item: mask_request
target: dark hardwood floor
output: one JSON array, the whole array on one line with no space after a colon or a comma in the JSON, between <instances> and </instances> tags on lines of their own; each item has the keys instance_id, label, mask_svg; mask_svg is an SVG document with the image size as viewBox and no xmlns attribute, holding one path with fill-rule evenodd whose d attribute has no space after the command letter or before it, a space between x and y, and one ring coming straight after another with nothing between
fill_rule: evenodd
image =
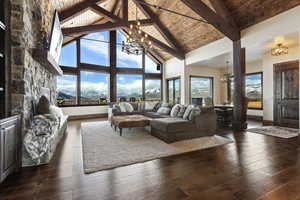
<instances>
[{"instance_id":1,"label":"dark hardwood floor","mask_svg":"<svg viewBox=\"0 0 300 200\"><path fill-rule=\"evenodd\" d=\"M49 165L33 168L23 168L20 173L10 176L0 187L0 199L41 200L54 200L58 199L67 200L95 200L118 199L122 200L159 199L182 199L186 200L199 199L219 200L223 199L236 200L258 199L263 200L300 200L300 151L298 138L284 139L252 133L224 131L220 134L231 138L236 142L222 146L165 158L86 175L83 173L80 128L82 122L102 120L104 119L94 119L96 120L70 121L66 136L59 146L52 161ZM258 126L261 124L252 122L249 126Z\"/></svg>"}]
</instances>

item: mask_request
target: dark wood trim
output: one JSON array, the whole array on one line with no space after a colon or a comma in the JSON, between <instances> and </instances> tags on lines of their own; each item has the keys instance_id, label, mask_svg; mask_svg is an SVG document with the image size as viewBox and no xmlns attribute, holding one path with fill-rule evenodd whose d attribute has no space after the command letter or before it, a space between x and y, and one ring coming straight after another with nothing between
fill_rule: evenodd
<instances>
[{"instance_id":1,"label":"dark wood trim","mask_svg":"<svg viewBox=\"0 0 300 200\"><path fill-rule=\"evenodd\" d=\"M258 122L263 122L263 116L249 115L247 115L247 119L251 120L260 121Z\"/></svg>"},{"instance_id":2,"label":"dark wood trim","mask_svg":"<svg viewBox=\"0 0 300 200\"><path fill-rule=\"evenodd\" d=\"M181 0L183 3L196 13L202 18L206 20L206 21L217 29L230 39L233 41L237 41L240 40L240 31L226 21L220 16L218 15L211 9L201 0Z\"/></svg>"},{"instance_id":3,"label":"dark wood trim","mask_svg":"<svg viewBox=\"0 0 300 200\"><path fill-rule=\"evenodd\" d=\"M61 23L63 23L77 16L83 12L84 11L88 9L90 5L95 4L100 2L104 2L106 0L85 0L81 2L80 2L69 8L60 12L59 15Z\"/></svg>"},{"instance_id":4,"label":"dark wood trim","mask_svg":"<svg viewBox=\"0 0 300 200\"><path fill-rule=\"evenodd\" d=\"M93 114L83 115L69 116L68 120L70 121L73 120L78 120L87 119L102 118L107 118L108 116L108 114L106 113L102 113L104 114Z\"/></svg>"},{"instance_id":5,"label":"dark wood trim","mask_svg":"<svg viewBox=\"0 0 300 200\"><path fill-rule=\"evenodd\" d=\"M143 72L143 69L141 68L118 68L116 69L118 74L141 74L142 76Z\"/></svg>"},{"instance_id":6,"label":"dark wood trim","mask_svg":"<svg viewBox=\"0 0 300 200\"><path fill-rule=\"evenodd\" d=\"M212 91L212 99L214 103L214 77L210 76L202 76L194 75L190 75L189 80L189 102L192 103L192 98L191 93L192 95L191 80L193 78L203 78L210 79L212 82L212 87L211 85L212 89L211 87Z\"/></svg>"},{"instance_id":7,"label":"dark wood trim","mask_svg":"<svg viewBox=\"0 0 300 200\"><path fill-rule=\"evenodd\" d=\"M179 80L180 85L179 83L180 98L181 100L181 76L178 76L174 77L166 79L166 99L167 97L166 101L170 103L169 100L169 81L172 81L173 85L173 100L175 103L176 98L175 100L175 81L178 80Z\"/></svg>"},{"instance_id":8,"label":"dark wood trim","mask_svg":"<svg viewBox=\"0 0 300 200\"><path fill-rule=\"evenodd\" d=\"M92 71L105 72L109 72L110 70L109 66L103 66L91 64L85 63L80 63L77 68L79 69L77 70L87 70Z\"/></svg>"},{"instance_id":9,"label":"dark wood trim","mask_svg":"<svg viewBox=\"0 0 300 200\"><path fill-rule=\"evenodd\" d=\"M270 126L274 125L274 122L271 120L263 120L263 125L266 126Z\"/></svg>"}]
</instances>

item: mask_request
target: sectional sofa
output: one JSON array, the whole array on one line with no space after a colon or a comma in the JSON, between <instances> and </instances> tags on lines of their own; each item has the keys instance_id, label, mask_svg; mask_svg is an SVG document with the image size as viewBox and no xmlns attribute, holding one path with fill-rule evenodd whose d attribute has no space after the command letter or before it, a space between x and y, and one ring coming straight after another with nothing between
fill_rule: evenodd
<instances>
[{"instance_id":1,"label":"sectional sofa","mask_svg":"<svg viewBox=\"0 0 300 200\"><path fill-rule=\"evenodd\" d=\"M151 134L156 137L168 143L170 143L182 140L214 135L216 130L217 122L217 117L213 107L201 107L193 105L179 105L181 104L172 105L167 103L157 102L123 102L121 103L111 103L109 110L109 119L113 116L139 114L144 115L152 119L150 122L151 130ZM126 109L129 103L131 105L129 109Z\"/></svg>"}]
</instances>

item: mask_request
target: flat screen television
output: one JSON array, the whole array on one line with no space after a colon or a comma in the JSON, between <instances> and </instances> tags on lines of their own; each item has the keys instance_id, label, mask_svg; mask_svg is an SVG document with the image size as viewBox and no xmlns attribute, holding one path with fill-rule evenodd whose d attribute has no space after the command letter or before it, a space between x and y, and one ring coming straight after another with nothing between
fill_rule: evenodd
<instances>
[{"instance_id":1,"label":"flat screen television","mask_svg":"<svg viewBox=\"0 0 300 200\"><path fill-rule=\"evenodd\" d=\"M50 41L49 50L49 56L50 56L52 61L54 61L57 65L59 62L59 60L62 46L63 42L63 36L62 32L59 18L58 13L56 10L53 19L52 29L51 31L50 38L49 43Z\"/></svg>"}]
</instances>

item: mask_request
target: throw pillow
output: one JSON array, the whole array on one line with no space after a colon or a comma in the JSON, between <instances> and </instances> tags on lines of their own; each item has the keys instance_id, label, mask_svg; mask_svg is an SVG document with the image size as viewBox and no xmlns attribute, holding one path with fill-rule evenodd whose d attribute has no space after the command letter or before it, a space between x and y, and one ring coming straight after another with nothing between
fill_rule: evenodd
<instances>
[{"instance_id":1,"label":"throw pillow","mask_svg":"<svg viewBox=\"0 0 300 200\"><path fill-rule=\"evenodd\" d=\"M124 103L126 108L126 112L133 112L134 110L133 106L129 103L125 102Z\"/></svg>"},{"instance_id":2,"label":"throw pillow","mask_svg":"<svg viewBox=\"0 0 300 200\"><path fill-rule=\"evenodd\" d=\"M169 115L171 109L168 107L160 107L157 112L158 114L165 115Z\"/></svg>"},{"instance_id":3,"label":"throw pillow","mask_svg":"<svg viewBox=\"0 0 300 200\"><path fill-rule=\"evenodd\" d=\"M161 102L157 102L152 111L154 112L158 112L157 111L161 106Z\"/></svg>"},{"instance_id":4,"label":"throw pillow","mask_svg":"<svg viewBox=\"0 0 300 200\"><path fill-rule=\"evenodd\" d=\"M156 102L148 101L146 101L145 104L145 110L149 111L153 110L153 109L156 104Z\"/></svg>"},{"instance_id":5,"label":"throw pillow","mask_svg":"<svg viewBox=\"0 0 300 200\"><path fill-rule=\"evenodd\" d=\"M161 103L161 107L169 107L169 103Z\"/></svg>"},{"instance_id":6,"label":"throw pillow","mask_svg":"<svg viewBox=\"0 0 300 200\"><path fill-rule=\"evenodd\" d=\"M113 108L115 111L116 112L121 112L120 106L118 104L114 104L113 107Z\"/></svg>"},{"instance_id":7,"label":"throw pillow","mask_svg":"<svg viewBox=\"0 0 300 200\"><path fill-rule=\"evenodd\" d=\"M178 114L180 110L181 106L180 104L175 104L177 105L174 105L170 113L170 116L173 117L177 117Z\"/></svg>"},{"instance_id":8,"label":"throw pillow","mask_svg":"<svg viewBox=\"0 0 300 200\"><path fill-rule=\"evenodd\" d=\"M43 95L39 100L37 107L37 113L41 115L48 114L50 113L50 108L49 110L50 104L50 103L47 97Z\"/></svg>"},{"instance_id":9,"label":"throw pillow","mask_svg":"<svg viewBox=\"0 0 300 200\"><path fill-rule=\"evenodd\" d=\"M177 117L178 117L182 118L185 112L186 108L186 106L182 105L181 104L180 110L177 115Z\"/></svg>"},{"instance_id":10,"label":"throw pillow","mask_svg":"<svg viewBox=\"0 0 300 200\"><path fill-rule=\"evenodd\" d=\"M184 113L183 118L183 119L188 120L190 113L194 107L193 105L188 105Z\"/></svg>"},{"instance_id":11,"label":"throw pillow","mask_svg":"<svg viewBox=\"0 0 300 200\"><path fill-rule=\"evenodd\" d=\"M61 108L60 108L56 106L52 105L49 107L50 113L51 114L52 114L59 118L62 118L64 115Z\"/></svg>"},{"instance_id":12,"label":"throw pillow","mask_svg":"<svg viewBox=\"0 0 300 200\"><path fill-rule=\"evenodd\" d=\"M200 112L200 109L195 108L194 107L190 113L189 118L188 116L188 120L193 121L196 117L196 116L200 114L201 110Z\"/></svg>"},{"instance_id":13,"label":"throw pillow","mask_svg":"<svg viewBox=\"0 0 300 200\"><path fill-rule=\"evenodd\" d=\"M122 102L119 104L121 112L126 112L127 111L126 107L125 102Z\"/></svg>"}]
</instances>

